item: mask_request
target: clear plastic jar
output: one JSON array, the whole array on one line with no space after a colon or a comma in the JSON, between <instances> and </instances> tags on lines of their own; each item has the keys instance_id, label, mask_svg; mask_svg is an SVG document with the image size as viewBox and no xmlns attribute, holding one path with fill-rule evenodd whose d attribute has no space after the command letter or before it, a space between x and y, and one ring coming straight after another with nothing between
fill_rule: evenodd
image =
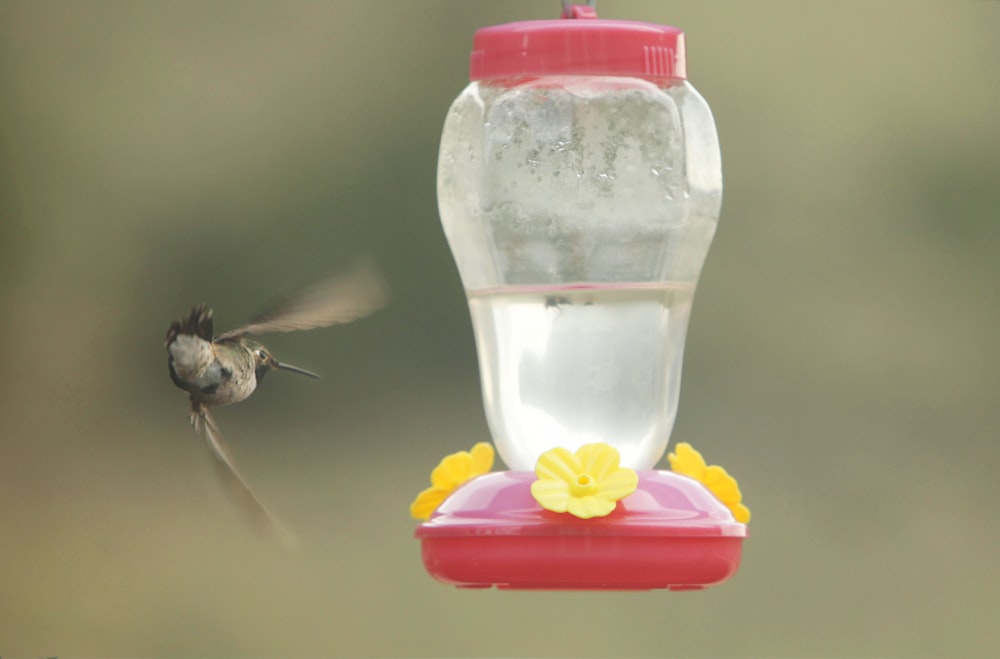
<instances>
[{"instance_id":1,"label":"clear plastic jar","mask_svg":"<svg viewBox=\"0 0 1000 659\"><path fill-rule=\"evenodd\" d=\"M695 286L716 226L721 203L721 167L717 134L708 104L684 78L683 34L674 28L619 21L563 20L512 24L479 31L473 61L473 80L454 102L445 122L439 156L438 197L442 222L467 292L476 336L485 409L497 451L512 470L532 470L539 454L558 445L572 450L596 440L618 447L623 465L638 469L652 468L665 452L676 414L685 335ZM604 61L593 49L610 42L624 44L633 55Z\"/></svg>"}]
</instances>

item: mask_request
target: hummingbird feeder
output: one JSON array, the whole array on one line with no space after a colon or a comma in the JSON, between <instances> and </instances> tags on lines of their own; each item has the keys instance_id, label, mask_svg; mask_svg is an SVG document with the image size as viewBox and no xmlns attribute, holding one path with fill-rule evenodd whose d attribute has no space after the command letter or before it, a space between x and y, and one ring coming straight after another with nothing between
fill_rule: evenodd
<instances>
[{"instance_id":1,"label":"hummingbird feeder","mask_svg":"<svg viewBox=\"0 0 1000 659\"><path fill-rule=\"evenodd\" d=\"M706 465L697 451L682 443L670 455L671 471L654 470L666 451L677 409L684 342L695 286L716 227L721 203L721 163L716 128L707 103L687 80L684 33L674 27L639 22L598 19L593 6L564 4L561 19L510 23L481 29L474 35L469 84L449 108L440 146L437 189L441 220L467 293L475 333L485 411L496 450L510 470L490 473L494 451L489 442L444 458L412 506L425 567L435 579L458 586L524 589L698 589L724 581L737 571L749 518L735 480L720 467Z\"/></svg>"}]
</instances>

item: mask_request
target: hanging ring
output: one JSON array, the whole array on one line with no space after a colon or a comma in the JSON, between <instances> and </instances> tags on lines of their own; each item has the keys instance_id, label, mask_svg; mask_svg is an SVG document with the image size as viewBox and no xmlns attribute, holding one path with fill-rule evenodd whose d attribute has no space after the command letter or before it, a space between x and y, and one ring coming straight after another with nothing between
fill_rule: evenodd
<instances>
[{"instance_id":1,"label":"hanging ring","mask_svg":"<svg viewBox=\"0 0 1000 659\"><path fill-rule=\"evenodd\" d=\"M562 12L561 16L569 18L569 17L573 17L572 8L575 5L584 3L576 2L572 0L562 0ZM596 13L596 0L587 0L586 5L590 7Z\"/></svg>"}]
</instances>

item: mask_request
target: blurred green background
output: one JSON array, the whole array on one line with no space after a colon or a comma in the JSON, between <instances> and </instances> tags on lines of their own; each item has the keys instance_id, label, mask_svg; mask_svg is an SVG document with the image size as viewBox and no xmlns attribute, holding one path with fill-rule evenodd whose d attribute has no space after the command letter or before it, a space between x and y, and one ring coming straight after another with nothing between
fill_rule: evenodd
<instances>
[{"instance_id":1,"label":"blurred green background","mask_svg":"<svg viewBox=\"0 0 1000 659\"><path fill-rule=\"evenodd\" d=\"M599 2L600 16L679 25L688 33L690 79L711 103L720 129L726 186L722 220L699 287L686 354L683 395L673 441L689 441L738 477L754 517L740 572L726 585L696 593L572 593L466 592L435 583L423 572L407 506L441 456L488 437L464 295L436 215L436 149L446 109L465 84L472 32L483 25L557 16L558 2L0 2L0 654L6 656L992 656L999 652L997 488L1000 294L1000 2ZM250 402L217 413L249 480L301 539L302 550L290 555L259 541L220 493L202 447L187 424L185 396L169 383L162 341L167 324L199 300L214 305L219 330L240 324L272 298L336 271L358 252L371 252L384 267L395 297L390 308L355 325L269 338L278 358L324 373L322 382L274 374Z\"/></svg>"}]
</instances>

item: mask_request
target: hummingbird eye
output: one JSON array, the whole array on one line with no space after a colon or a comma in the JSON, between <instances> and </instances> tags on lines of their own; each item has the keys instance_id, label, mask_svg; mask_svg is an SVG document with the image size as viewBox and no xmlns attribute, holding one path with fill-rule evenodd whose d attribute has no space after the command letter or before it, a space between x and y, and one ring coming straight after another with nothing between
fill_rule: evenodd
<instances>
[{"instance_id":1,"label":"hummingbird eye","mask_svg":"<svg viewBox=\"0 0 1000 659\"><path fill-rule=\"evenodd\" d=\"M259 349L257 352L257 356L263 361L267 361L268 357L268 355L263 349Z\"/></svg>"}]
</instances>

